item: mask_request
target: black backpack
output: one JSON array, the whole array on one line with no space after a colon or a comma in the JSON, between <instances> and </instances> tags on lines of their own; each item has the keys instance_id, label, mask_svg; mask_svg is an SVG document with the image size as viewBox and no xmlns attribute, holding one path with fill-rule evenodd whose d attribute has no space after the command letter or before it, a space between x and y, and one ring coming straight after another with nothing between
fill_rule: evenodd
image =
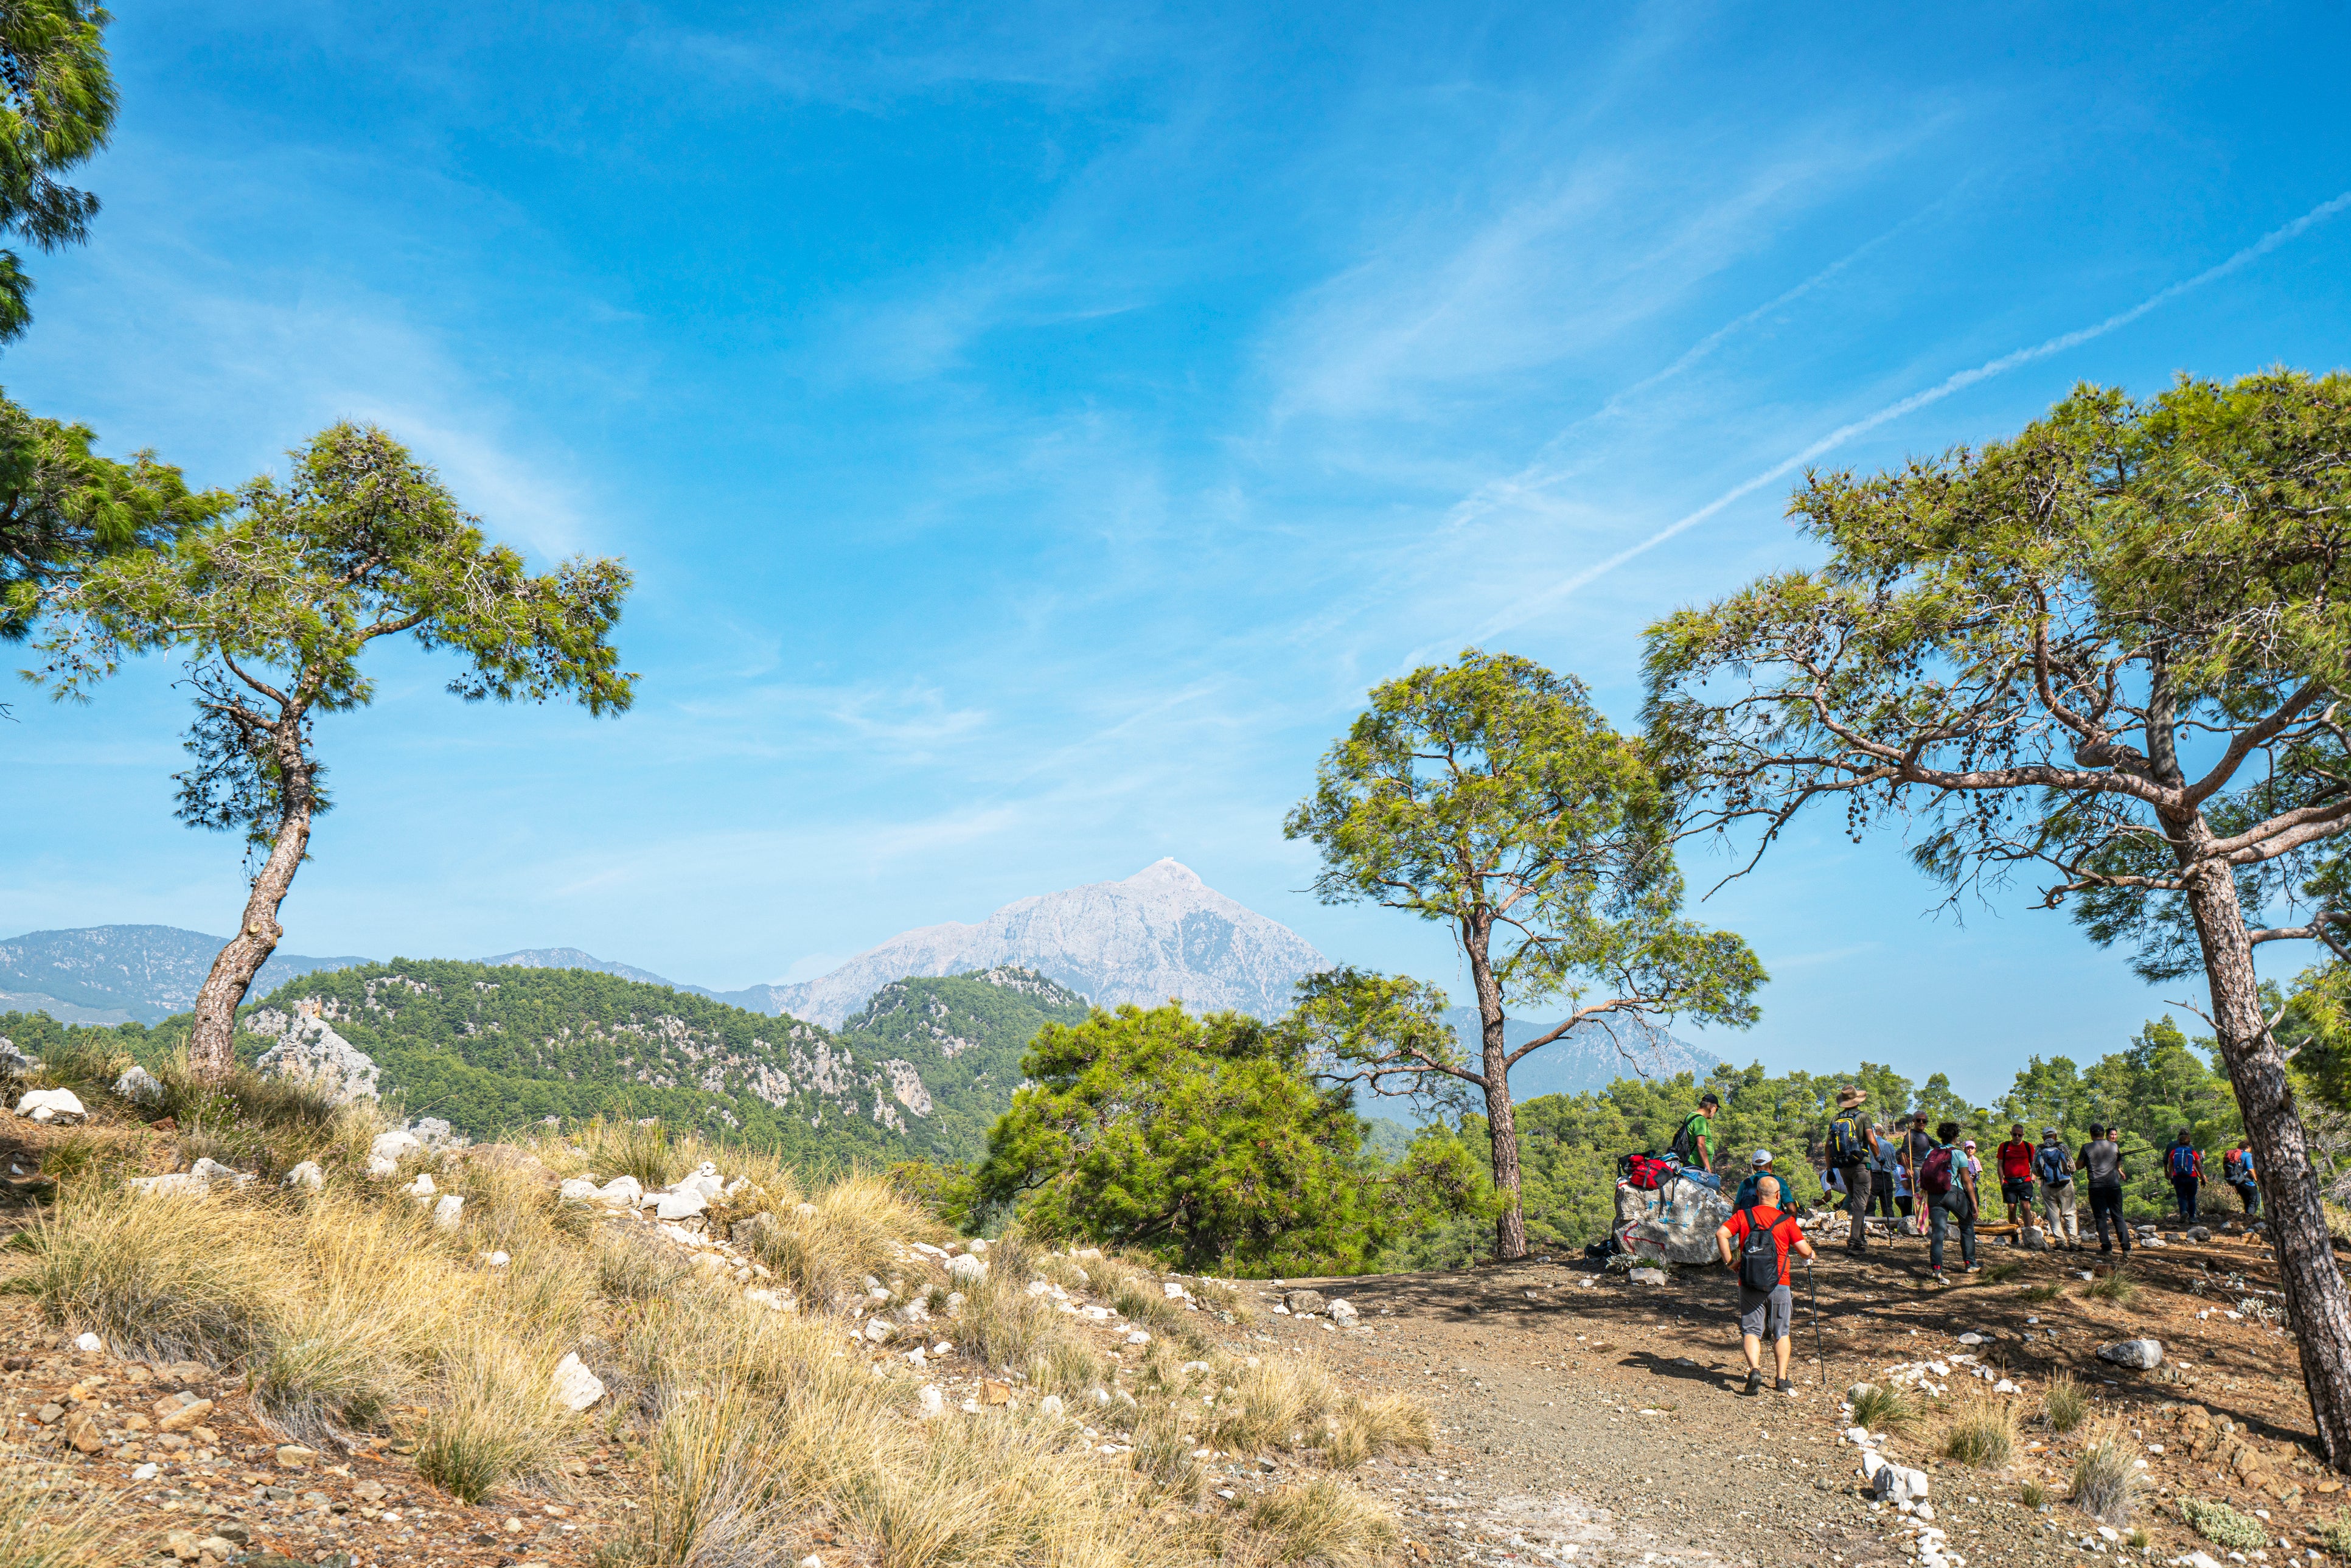
<instances>
[{"instance_id":1,"label":"black backpack","mask_svg":"<svg viewBox=\"0 0 2351 1568\"><path fill-rule=\"evenodd\" d=\"M1785 1218L1784 1214L1767 1226L1761 1225L1757 1211L1747 1209L1747 1229L1740 1259L1740 1280L1742 1288L1759 1293L1770 1292L1780 1285L1781 1252L1778 1232Z\"/></svg>"}]
</instances>

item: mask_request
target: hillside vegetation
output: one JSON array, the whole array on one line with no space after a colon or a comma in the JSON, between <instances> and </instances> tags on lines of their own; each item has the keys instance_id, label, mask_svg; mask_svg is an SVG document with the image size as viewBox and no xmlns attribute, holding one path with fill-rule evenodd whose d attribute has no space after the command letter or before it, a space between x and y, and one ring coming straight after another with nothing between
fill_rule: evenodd
<instances>
[{"instance_id":1,"label":"hillside vegetation","mask_svg":"<svg viewBox=\"0 0 2351 1568\"><path fill-rule=\"evenodd\" d=\"M303 1011L311 1011L380 1068L381 1092L412 1116L437 1116L475 1139L550 1118L650 1117L717 1139L756 1143L789 1158L835 1166L927 1157L949 1162L976 1158L1019 1082L1020 1056L1044 1024L1083 1019L1086 999L1033 972L1008 967L967 976L907 979L886 987L841 1030L753 1013L704 997L593 971L440 960L398 960L303 976L279 987L242 1014L238 1057L254 1062ZM187 1036L186 1018L110 1028L60 1025L42 1014L0 1015L0 1033L37 1057L67 1040L86 1040L159 1068Z\"/></svg>"}]
</instances>

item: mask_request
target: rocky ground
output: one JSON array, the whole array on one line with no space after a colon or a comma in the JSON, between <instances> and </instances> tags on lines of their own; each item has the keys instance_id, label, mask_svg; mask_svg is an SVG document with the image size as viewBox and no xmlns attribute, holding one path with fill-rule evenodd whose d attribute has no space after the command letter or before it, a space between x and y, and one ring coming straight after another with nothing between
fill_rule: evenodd
<instances>
[{"instance_id":1,"label":"rocky ground","mask_svg":"<svg viewBox=\"0 0 2351 1568\"><path fill-rule=\"evenodd\" d=\"M1945 1562L1959 1568L2118 1555L2170 1563L2200 1550L2229 1556L2182 1522L2182 1499L2221 1500L2261 1523L2269 1543L2241 1556L2275 1564L2324 1551L2321 1529L2342 1514L2341 1482L2317 1464L2294 1347L2282 1330L2273 1270L2259 1239L2228 1233L2194 1244L2175 1237L2135 1257L2130 1300L2094 1297L2081 1274L2108 1271L2095 1252L2041 1254L1988 1246L1984 1272L1932 1284L1920 1239L1881 1240L1865 1261L1827 1247L1798 1317L1797 1396L1741 1396L1732 1281L1722 1270L1683 1269L1645 1284L1578 1258L1428 1274L1245 1285L1258 1313L1210 1331L1235 1355L1311 1354L1360 1392L1409 1392L1438 1413L1439 1448L1426 1459L1372 1460L1356 1477L1397 1509L1410 1561L1465 1563L1881 1563L1917 1553L1916 1521L1865 1495L1840 1391L1894 1374L1944 1391L1918 1429L1883 1447L1888 1457L1926 1472ZM422 1482L400 1439L360 1439L346 1452L288 1444L253 1417L235 1373L128 1362L57 1333L23 1298L0 1296L0 1456L62 1461L69 1481L124 1522L151 1561L458 1565L570 1568L625 1534L644 1494L643 1452L602 1430L550 1482L467 1508ZM2095 1523L2063 1500L2073 1458L2091 1427L2113 1418L2143 1458L2145 1549L2097 1538ZM957 1357L946 1322L878 1340L863 1322L844 1325L844 1351L936 1386L942 1404L977 1409L1029 1398ZM2023 1417L2012 1461L1983 1470L1938 1458L1944 1412L1973 1392L2009 1402ZM0 1130L0 1231L32 1223L47 1184L35 1171L48 1135L18 1120ZM754 1301L763 1283L723 1239L635 1211L614 1219L736 1278ZM1101 1303L1040 1281L1104 1354L1134 1364L1150 1353L1136 1325ZM1290 1477L1301 1459L1215 1456L1214 1494L1234 1506ZM2093 1421L2062 1437L2035 1419L2050 1377L2066 1371L2095 1395ZM868 1562L872 1553L807 1521L783 1561ZM2098 1360L2099 1346L2143 1336L2166 1347L2159 1367L2132 1372ZM1304 1286L1349 1305L1302 1315L1282 1310L1288 1289ZM1102 1462L1122 1464L1125 1443L1105 1420ZM2036 1510L2023 1493L2037 1481L2057 1501Z\"/></svg>"},{"instance_id":2,"label":"rocky ground","mask_svg":"<svg viewBox=\"0 0 2351 1568\"><path fill-rule=\"evenodd\" d=\"M2220 1234L2209 1243L2138 1249L2130 1270L2141 1288L2126 1303L2091 1298L2079 1273L2107 1271L2096 1251L2038 1254L1987 1246L1984 1271L1937 1288L1926 1280L1926 1243L1908 1238L1879 1242L1865 1261L1827 1247L1814 1271L1820 1325L1799 1291L1797 1396L1742 1396L1733 1281L1723 1270L1674 1269L1664 1285L1635 1284L1581 1259L1426 1274L1308 1282L1361 1312L1361 1328L1342 1331L1325 1318L1269 1315L1261 1329L1271 1340L1314 1347L1366 1385L1417 1391L1439 1410L1442 1446L1427 1464L1389 1464L1384 1483L1427 1560L1460 1563L1877 1563L1916 1554L1899 1512L1864 1495L1856 1448L1843 1441L1842 1390L1920 1362L1943 1362L1944 1409L1980 1384L1951 1356L1970 1356L2022 1389L2003 1398L2025 1416L2011 1464L1986 1471L1937 1458L1937 1415L1886 1452L1931 1478L1930 1502L1955 1563L2053 1563L2107 1553L2167 1563L2198 1551L2228 1557L2180 1521L2179 1498L2214 1499L2264 1518L2271 1543L2243 1557L2276 1563L2322 1549L2314 1531L2339 1514L2341 1482L2318 1464L2295 1352L2277 1316L2275 1271L2257 1240ZM2153 1539L2145 1553L2096 1539L2096 1522L2064 1502L2072 1459L2091 1424L2116 1416L2145 1456L2147 1490L2137 1517ZM2063 1437L2033 1419L2049 1376L2065 1370L2094 1393L2093 1422ZM2166 1345L2165 1364L2151 1372L2125 1371L2096 1359L2099 1346L2146 1335ZM2020 1500L2024 1483L2039 1479L2057 1500L2042 1511Z\"/></svg>"}]
</instances>

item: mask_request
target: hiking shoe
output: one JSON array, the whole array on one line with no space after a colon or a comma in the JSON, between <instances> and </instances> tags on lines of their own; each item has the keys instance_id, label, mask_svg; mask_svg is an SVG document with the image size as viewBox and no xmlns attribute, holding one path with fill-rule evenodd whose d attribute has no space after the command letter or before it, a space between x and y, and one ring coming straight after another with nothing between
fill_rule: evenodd
<instances>
[{"instance_id":1,"label":"hiking shoe","mask_svg":"<svg viewBox=\"0 0 2351 1568\"><path fill-rule=\"evenodd\" d=\"M1763 1375L1760 1370L1751 1370L1747 1376L1743 1389L1743 1395L1750 1396L1759 1395L1761 1390L1763 1383Z\"/></svg>"},{"instance_id":2,"label":"hiking shoe","mask_svg":"<svg viewBox=\"0 0 2351 1568\"><path fill-rule=\"evenodd\" d=\"M1794 1397L1797 1391L1794 1384L1790 1378L1782 1377L1776 1380L1775 1391Z\"/></svg>"},{"instance_id":3,"label":"hiking shoe","mask_svg":"<svg viewBox=\"0 0 2351 1568\"><path fill-rule=\"evenodd\" d=\"M1981 1271L1981 1265L1978 1263L1969 1263L1964 1270L1967 1274L1974 1274Z\"/></svg>"}]
</instances>

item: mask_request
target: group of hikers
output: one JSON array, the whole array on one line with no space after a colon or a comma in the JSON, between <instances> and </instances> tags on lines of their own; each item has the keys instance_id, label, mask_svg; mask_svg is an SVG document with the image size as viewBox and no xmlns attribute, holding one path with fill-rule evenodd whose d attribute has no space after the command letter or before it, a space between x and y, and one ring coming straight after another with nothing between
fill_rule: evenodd
<instances>
[{"instance_id":1,"label":"group of hikers","mask_svg":"<svg viewBox=\"0 0 2351 1568\"><path fill-rule=\"evenodd\" d=\"M1985 1165L1956 1121L1930 1127L1923 1111L1885 1125L1871 1116L1865 1090L1848 1084L1836 1096L1836 1113L1815 1162L1815 1178L1850 1218L1847 1250L1865 1253L1872 1209L1914 1236L1922 1217L1929 1241L1929 1274L1943 1281L1947 1236L1956 1229L1964 1272L1978 1272L1977 1228ZM1763 1388L1762 1347L1772 1346L1779 1391L1791 1394L1792 1259L1813 1260L1815 1249L1795 1223L1792 1189L1768 1150L1756 1149L1715 1239L1721 1263L1739 1273L1740 1325L1749 1396ZM2031 1228L2037 1201L2049 1247L2082 1249L2076 1185L2084 1188L2100 1252L2130 1254L2133 1234L2123 1215L2125 1161L2118 1127L2092 1125L2079 1151L2069 1147L2056 1128L2045 1128L2036 1145L2020 1122L1993 1153L1993 1167L2008 1224ZM1682 1178L1721 1192L1714 1121L1720 1110L1719 1095L1708 1091L1677 1134L1670 1152ZM2208 1173L2189 1129L2181 1129L2162 1155L2182 1220L2196 1223ZM2260 1213L2260 1190L2252 1151L2242 1137L2222 1156L2221 1179L2237 1193L2248 1216Z\"/></svg>"}]
</instances>

